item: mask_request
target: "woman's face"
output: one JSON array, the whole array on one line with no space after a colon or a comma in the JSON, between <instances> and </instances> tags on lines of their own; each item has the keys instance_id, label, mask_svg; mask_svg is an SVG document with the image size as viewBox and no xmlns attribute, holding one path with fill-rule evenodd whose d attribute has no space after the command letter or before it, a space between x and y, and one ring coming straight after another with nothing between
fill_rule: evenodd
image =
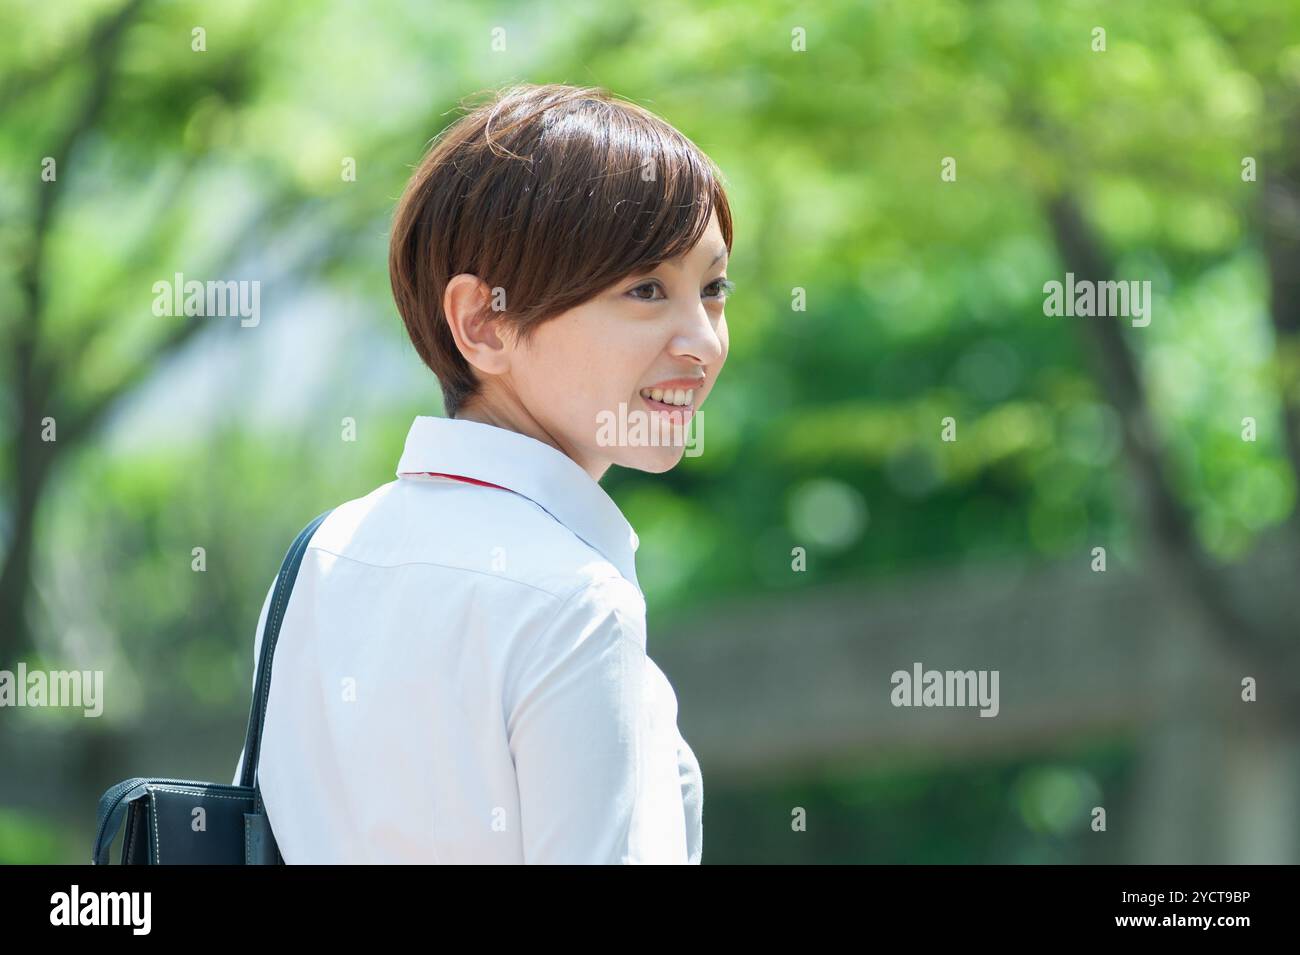
<instances>
[{"instance_id":1,"label":"woman's face","mask_svg":"<svg viewBox=\"0 0 1300 955\"><path fill-rule=\"evenodd\" d=\"M587 302L541 324L528 344L509 346L508 371L485 382L483 409L488 423L503 424L559 448L598 480L611 463L658 474L678 464L690 440L689 419L697 413L711 390L726 359L729 344L725 313L727 250L715 214L694 249L648 273L625 277ZM672 390L656 400L650 390L658 386ZM670 411L679 395L686 403Z\"/></svg>"}]
</instances>

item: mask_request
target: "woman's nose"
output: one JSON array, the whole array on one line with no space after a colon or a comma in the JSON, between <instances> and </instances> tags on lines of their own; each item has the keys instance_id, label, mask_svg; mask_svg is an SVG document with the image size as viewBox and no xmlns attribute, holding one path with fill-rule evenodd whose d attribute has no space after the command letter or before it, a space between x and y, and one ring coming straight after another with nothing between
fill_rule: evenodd
<instances>
[{"instance_id":1,"label":"woman's nose","mask_svg":"<svg viewBox=\"0 0 1300 955\"><path fill-rule=\"evenodd\" d=\"M714 365L722 358L724 347L719 329L722 318L720 313L715 317L703 302L691 310L684 327L675 338L675 354L688 355L707 365Z\"/></svg>"}]
</instances>

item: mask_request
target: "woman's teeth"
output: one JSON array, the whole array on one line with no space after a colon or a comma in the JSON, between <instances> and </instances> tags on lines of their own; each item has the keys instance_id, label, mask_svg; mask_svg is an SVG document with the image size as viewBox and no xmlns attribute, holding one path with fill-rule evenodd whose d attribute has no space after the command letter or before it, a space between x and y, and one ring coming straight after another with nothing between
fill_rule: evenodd
<instances>
[{"instance_id":1,"label":"woman's teeth","mask_svg":"<svg viewBox=\"0 0 1300 955\"><path fill-rule=\"evenodd\" d=\"M644 389L640 392L641 396L668 404L680 406L689 406L694 404L694 389L668 389L654 388L652 389Z\"/></svg>"}]
</instances>

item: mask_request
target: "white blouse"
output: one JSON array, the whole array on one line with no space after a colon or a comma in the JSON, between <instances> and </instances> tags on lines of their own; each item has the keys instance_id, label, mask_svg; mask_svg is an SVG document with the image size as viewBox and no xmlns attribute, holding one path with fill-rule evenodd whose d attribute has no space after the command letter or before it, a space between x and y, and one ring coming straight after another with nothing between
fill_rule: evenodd
<instances>
[{"instance_id":1,"label":"white blouse","mask_svg":"<svg viewBox=\"0 0 1300 955\"><path fill-rule=\"evenodd\" d=\"M258 773L267 814L286 863L700 863L702 848L702 779L695 755L678 730L676 692L646 652L646 605L635 574L636 534L603 488L566 455L536 439L477 422L421 416L411 426L395 480L336 508L314 533L284 616L275 655ZM255 662L272 592L268 589L255 636Z\"/></svg>"}]
</instances>

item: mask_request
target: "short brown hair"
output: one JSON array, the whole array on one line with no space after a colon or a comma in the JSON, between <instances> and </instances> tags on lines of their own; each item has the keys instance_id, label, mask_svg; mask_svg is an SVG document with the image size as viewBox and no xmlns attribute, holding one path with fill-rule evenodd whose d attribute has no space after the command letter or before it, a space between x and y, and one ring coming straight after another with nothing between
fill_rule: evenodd
<instances>
[{"instance_id":1,"label":"short brown hair","mask_svg":"<svg viewBox=\"0 0 1300 955\"><path fill-rule=\"evenodd\" d=\"M490 288L506 290L502 319L522 342L545 320L583 303L626 275L647 271L694 248L715 211L728 251L732 245L732 220L720 170L691 140L648 110L598 87L518 84L495 93L492 100L467 112L436 137L409 182L395 212L388 257L395 302L417 352L441 383L446 413L452 417L479 389L479 382L454 342L442 307L448 279L461 272L476 275Z\"/></svg>"}]
</instances>

